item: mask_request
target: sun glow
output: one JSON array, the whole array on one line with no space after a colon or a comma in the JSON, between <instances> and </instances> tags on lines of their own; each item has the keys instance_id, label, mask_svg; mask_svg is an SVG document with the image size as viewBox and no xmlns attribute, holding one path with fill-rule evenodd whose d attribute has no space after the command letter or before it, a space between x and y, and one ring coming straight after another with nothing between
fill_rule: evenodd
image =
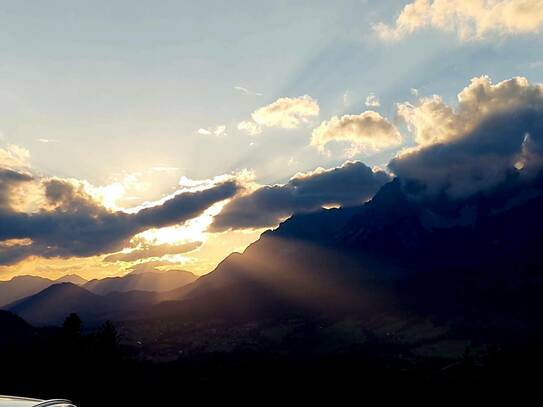
<instances>
[{"instance_id":1,"label":"sun glow","mask_svg":"<svg viewBox=\"0 0 543 407\"><path fill-rule=\"evenodd\" d=\"M223 201L215 204L203 212L203 214L180 225L156 229L150 229L139 234L134 237L131 242L136 245L142 243L150 245L167 244L179 244L196 241L205 242L207 239L206 231L213 221L213 217L221 211L228 201Z\"/></svg>"}]
</instances>

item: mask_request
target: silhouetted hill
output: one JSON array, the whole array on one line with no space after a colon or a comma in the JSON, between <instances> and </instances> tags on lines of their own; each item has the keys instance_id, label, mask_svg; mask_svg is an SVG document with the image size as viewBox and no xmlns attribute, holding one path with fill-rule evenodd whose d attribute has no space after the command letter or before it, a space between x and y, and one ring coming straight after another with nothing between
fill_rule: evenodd
<instances>
[{"instance_id":1,"label":"silhouetted hill","mask_svg":"<svg viewBox=\"0 0 543 407\"><path fill-rule=\"evenodd\" d=\"M162 272L150 272L131 274L121 277L113 277L96 280L91 280L83 286L93 293L102 295L117 291L118 292L124 292L136 290L159 292L169 291L186 285L196 280L197 276L187 271L179 270L171 270Z\"/></svg>"},{"instance_id":2,"label":"silhouetted hill","mask_svg":"<svg viewBox=\"0 0 543 407\"><path fill-rule=\"evenodd\" d=\"M32 295L40 291L53 284L53 281L45 278L34 276L17 276L8 281L4 281L0 282L0 307L3 307L22 298Z\"/></svg>"},{"instance_id":3,"label":"silhouetted hill","mask_svg":"<svg viewBox=\"0 0 543 407\"><path fill-rule=\"evenodd\" d=\"M26 320L36 325L59 325L69 313L77 313L86 322L91 324L101 322L107 319L127 318L131 311L139 307L148 306L156 301L156 293L144 292L110 293L105 296L97 295L83 288L71 283L55 284L36 294L19 301L7 307L8 310L20 316Z\"/></svg>"},{"instance_id":4,"label":"silhouetted hill","mask_svg":"<svg viewBox=\"0 0 543 407\"><path fill-rule=\"evenodd\" d=\"M20 344L21 342L28 341L32 336L34 332L34 328L21 318L13 313L6 311L0 311L0 347L15 344Z\"/></svg>"},{"instance_id":5,"label":"silhouetted hill","mask_svg":"<svg viewBox=\"0 0 543 407\"><path fill-rule=\"evenodd\" d=\"M80 276L75 274L69 274L54 280L54 283L62 283L66 282L74 284L81 286L88 282L87 281L87 280Z\"/></svg>"},{"instance_id":6,"label":"silhouetted hill","mask_svg":"<svg viewBox=\"0 0 543 407\"><path fill-rule=\"evenodd\" d=\"M15 313L30 322L42 325L60 323L71 312L75 312L95 320L98 316L107 312L107 305L102 298L72 283L59 283L51 286L36 294L19 301L7 308L11 311Z\"/></svg>"},{"instance_id":7,"label":"silhouetted hill","mask_svg":"<svg viewBox=\"0 0 543 407\"><path fill-rule=\"evenodd\" d=\"M21 276L17 276L8 281L0 281L0 307L3 307L16 301L37 293L50 286L57 283L68 282L79 285L85 284L86 280L79 276L74 274L64 276L56 280L52 280L44 277L27 275Z\"/></svg>"}]
</instances>

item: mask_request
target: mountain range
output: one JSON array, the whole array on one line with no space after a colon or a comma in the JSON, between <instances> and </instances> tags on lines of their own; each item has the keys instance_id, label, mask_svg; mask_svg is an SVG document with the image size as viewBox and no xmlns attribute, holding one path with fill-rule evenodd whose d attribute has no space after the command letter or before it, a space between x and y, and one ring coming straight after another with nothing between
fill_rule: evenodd
<instances>
[{"instance_id":1,"label":"mountain range","mask_svg":"<svg viewBox=\"0 0 543 407\"><path fill-rule=\"evenodd\" d=\"M229 256L211 273L176 291L175 301L162 302L145 311L148 318L172 318L179 321L207 318L231 320L258 320L290 316L341 315L363 319L385 314L396 317L407 315L453 325L458 329L507 335L513 328L518 331L538 329L541 325L542 302L539 295L543 286L543 259L539 255L539 247L543 233L543 194L525 195L514 187L494 191L492 196L476 196L467 200L441 205L435 202L422 202L412 198L406 186L396 179L383 187L372 200L358 207L330 209L292 216L275 230L266 232L242 254L235 253Z\"/></svg>"},{"instance_id":2,"label":"mountain range","mask_svg":"<svg viewBox=\"0 0 543 407\"><path fill-rule=\"evenodd\" d=\"M122 277L112 277L101 279L95 279L87 282L82 286L93 293L104 295L113 292L124 292L136 290L159 292L165 292L191 283L198 278L191 272L180 270L168 270L161 272L149 272L131 273Z\"/></svg>"},{"instance_id":3,"label":"mountain range","mask_svg":"<svg viewBox=\"0 0 543 407\"><path fill-rule=\"evenodd\" d=\"M57 280L51 280L39 277L29 276L16 277L9 281L0 283L0 293L2 293L2 308L14 312L35 325L59 324L71 311L79 314L90 323L127 316L129 312L160 301L161 295L168 296L168 291L176 289L193 281L197 278L194 274L181 270L162 271L131 274L120 277L116 277L87 281L78 276L66 276Z\"/></svg>"},{"instance_id":4,"label":"mountain range","mask_svg":"<svg viewBox=\"0 0 543 407\"><path fill-rule=\"evenodd\" d=\"M90 322L106 319L141 321L170 321L175 324L193 321L220 320L234 322L256 321L302 317L353 318L364 321L384 314L391 322L409 318L450 326L475 335L504 335L537 329L541 326L542 302L539 297L543 281L543 260L539 255L539 244L543 235L542 194L522 194L518 187L510 187L461 201L427 202L415 199L407 186L397 179L383 186L371 201L359 206L321 210L292 216L277 228L266 232L242 253L233 253L220 263L214 271L197 279L185 272L149 273L87 282L80 287L73 284L55 284L38 293L10 305L8 309L35 324L59 323L68 312L77 312Z\"/></svg>"},{"instance_id":5,"label":"mountain range","mask_svg":"<svg viewBox=\"0 0 543 407\"><path fill-rule=\"evenodd\" d=\"M77 275L67 275L55 280L37 276L24 275L26 276L17 276L8 281L0 281L0 308L28 296L35 294L52 285L57 283L68 282L79 285L85 284L88 281Z\"/></svg>"}]
</instances>

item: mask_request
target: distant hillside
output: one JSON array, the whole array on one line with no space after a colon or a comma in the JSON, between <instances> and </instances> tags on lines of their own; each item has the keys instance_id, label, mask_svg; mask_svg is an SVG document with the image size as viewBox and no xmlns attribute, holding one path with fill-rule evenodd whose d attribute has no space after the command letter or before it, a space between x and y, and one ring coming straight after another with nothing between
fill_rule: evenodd
<instances>
[{"instance_id":1,"label":"distant hillside","mask_svg":"<svg viewBox=\"0 0 543 407\"><path fill-rule=\"evenodd\" d=\"M148 292L111 293L106 296L97 295L83 288L71 283L60 283L51 286L38 293L23 299L7 307L7 309L35 325L60 325L69 313L76 312L87 324L100 323L106 319L127 318L131 311L157 302L156 294Z\"/></svg>"},{"instance_id":2,"label":"distant hillside","mask_svg":"<svg viewBox=\"0 0 543 407\"><path fill-rule=\"evenodd\" d=\"M121 277L112 277L99 280L92 280L85 284L84 288L94 293L103 295L114 292L126 292L136 290L156 292L163 292L179 288L191 283L197 279L197 276L187 271L179 270L171 270L162 272L150 272L131 274Z\"/></svg>"},{"instance_id":3,"label":"distant hillside","mask_svg":"<svg viewBox=\"0 0 543 407\"><path fill-rule=\"evenodd\" d=\"M45 278L34 276L19 276L7 281L0 282L0 307L3 307L22 298L35 294L53 284L53 281Z\"/></svg>"},{"instance_id":4,"label":"distant hillside","mask_svg":"<svg viewBox=\"0 0 543 407\"><path fill-rule=\"evenodd\" d=\"M54 279L54 283L63 283L65 282L75 284L81 286L88 282L87 281L87 280L80 276L75 274L69 274L71 275L66 275L55 280Z\"/></svg>"},{"instance_id":5,"label":"distant hillside","mask_svg":"<svg viewBox=\"0 0 543 407\"><path fill-rule=\"evenodd\" d=\"M23 276L17 276L8 281L0 281L0 307L3 307L16 301L37 293L54 284L64 282L68 282L79 285L86 283L86 280L79 276L73 274L64 276L56 280L54 280L38 276L31 276L27 275Z\"/></svg>"}]
</instances>

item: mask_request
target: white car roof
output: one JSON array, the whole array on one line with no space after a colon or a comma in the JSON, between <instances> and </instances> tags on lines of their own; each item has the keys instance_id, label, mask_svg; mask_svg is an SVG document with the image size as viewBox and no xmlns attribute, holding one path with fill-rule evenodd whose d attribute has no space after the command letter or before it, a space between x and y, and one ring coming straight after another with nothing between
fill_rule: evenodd
<instances>
[{"instance_id":1,"label":"white car roof","mask_svg":"<svg viewBox=\"0 0 543 407\"><path fill-rule=\"evenodd\" d=\"M4 396L0 395L0 407L34 407L40 405L48 406L69 407L73 407L73 405L67 401L63 400L51 401L50 403L43 400L28 398L17 397L9 396Z\"/></svg>"},{"instance_id":2,"label":"white car roof","mask_svg":"<svg viewBox=\"0 0 543 407\"><path fill-rule=\"evenodd\" d=\"M28 407L35 406L43 400L25 398L5 396L0 396L0 407Z\"/></svg>"}]
</instances>

